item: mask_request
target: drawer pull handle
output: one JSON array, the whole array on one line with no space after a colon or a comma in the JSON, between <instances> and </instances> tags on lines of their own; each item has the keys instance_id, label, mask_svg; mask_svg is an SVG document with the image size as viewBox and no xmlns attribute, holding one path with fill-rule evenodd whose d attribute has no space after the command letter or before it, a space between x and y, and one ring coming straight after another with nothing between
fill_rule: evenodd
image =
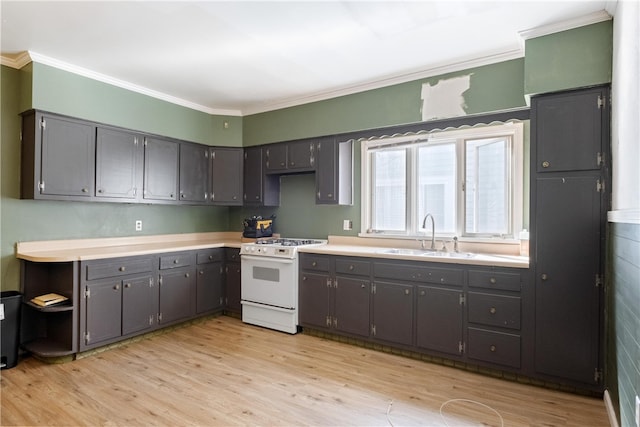
<instances>
[{"instance_id":1,"label":"drawer pull handle","mask_svg":"<svg viewBox=\"0 0 640 427\"><path fill-rule=\"evenodd\" d=\"M312 264L313 267L316 267L317 266L317 262L315 261L313 261Z\"/></svg>"},{"instance_id":2,"label":"drawer pull handle","mask_svg":"<svg viewBox=\"0 0 640 427\"><path fill-rule=\"evenodd\" d=\"M550 165L551 164L547 161L543 161L542 163L542 167L544 168L548 168Z\"/></svg>"},{"instance_id":3,"label":"drawer pull handle","mask_svg":"<svg viewBox=\"0 0 640 427\"><path fill-rule=\"evenodd\" d=\"M174 264L178 264L179 263L179 259L175 259L173 262Z\"/></svg>"},{"instance_id":4,"label":"drawer pull handle","mask_svg":"<svg viewBox=\"0 0 640 427\"><path fill-rule=\"evenodd\" d=\"M404 291L405 295L409 295L410 294L410 290L409 289L405 289Z\"/></svg>"},{"instance_id":5,"label":"drawer pull handle","mask_svg":"<svg viewBox=\"0 0 640 427\"><path fill-rule=\"evenodd\" d=\"M120 289L120 285L118 284L117 284L112 288L117 291L118 290Z\"/></svg>"},{"instance_id":6,"label":"drawer pull handle","mask_svg":"<svg viewBox=\"0 0 640 427\"><path fill-rule=\"evenodd\" d=\"M120 266L118 270L121 272L124 272L126 270L125 266Z\"/></svg>"},{"instance_id":7,"label":"drawer pull handle","mask_svg":"<svg viewBox=\"0 0 640 427\"><path fill-rule=\"evenodd\" d=\"M491 345L490 347L490 351L493 352L497 351L496 350L496 346L495 345Z\"/></svg>"},{"instance_id":8,"label":"drawer pull handle","mask_svg":"<svg viewBox=\"0 0 640 427\"><path fill-rule=\"evenodd\" d=\"M491 314L495 314L497 311L495 307L491 307L489 311Z\"/></svg>"},{"instance_id":9,"label":"drawer pull handle","mask_svg":"<svg viewBox=\"0 0 640 427\"><path fill-rule=\"evenodd\" d=\"M189 278L190 276L190 274L189 273L185 273L185 278Z\"/></svg>"},{"instance_id":10,"label":"drawer pull handle","mask_svg":"<svg viewBox=\"0 0 640 427\"><path fill-rule=\"evenodd\" d=\"M302 278L303 281L306 281L307 279L306 275L305 277L304 275Z\"/></svg>"},{"instance_id":11,"label":"drawer pull handle","mask_svg":"<svg viewBox=\"0 0 640 427\"><path fill-rule=\"evenodd\" d=\"M492 284L496 284L497 282L496 278L492 277L490 279L490 283Z\"/></svg>"},{"instance_id":12,"label":"drawer pull handle","mask_svg":"<svg viewBox=\"0 0 640 427\"><path fill-rule=\"evenodd\" d=\"M361 284L361 288L365 288L367 286L364 284L365 283Z\"/></svg>"},{"instance_id":13,"label":"drawer pull handle","mask_svg":"<svg viewBox=\"0 0 640 427\"><path fill-rule=\"evenodd\" d=\"M548 280L548 275L546 274L542 274L541 276L541 280L545 281Z\"/></svg>"},{"instance_id":14,"label":"drawer pull handle","mask_svg":"<svg viewBox=\"0 0 640 427\"><path fill-rule=\"evenodd\" d=\"M445 279L443 278L441 278L440 281L441 283L445 283Z\"/></svg>"},{"instance_id":15,"label":"drawer pull handle","mask_svg":"<svg viewBox=\"0 0 640 427\"><path fill-rule=\"evenodd\" d=\"M124 287L126 288L130 288L131 286L131 284L130 283L126 283Z\"/></svg>"},{"instance_id":16,"label":"drawer pull handle","mask_svg":"<svg viewBox=\"0 0 640 427\"><path fill-rule=\"evenodd\" d=\"M353 271L354 269L354 265L350 265L349 268L350 271Z\"/></svg>"},{"instance_id":17,"label":"drawer pull handle","mask_svg":"<svg viewBox=\"0 0 640 427\"><path fill-rule=\"evenodd\" d=\"M209 255L208 259L211 260L213 260L213 255Z\"/></svg>"},{"instance_id":18,"label":"drawer pull handle","mask_svg":"<svg viewBox=\"0 0 640 427\"><path fill-rule=\"evenodd\" d=\"M204 274L204 271L203 270L199 270L199 274L202 275Z\"/></svg>"}]
</instances>

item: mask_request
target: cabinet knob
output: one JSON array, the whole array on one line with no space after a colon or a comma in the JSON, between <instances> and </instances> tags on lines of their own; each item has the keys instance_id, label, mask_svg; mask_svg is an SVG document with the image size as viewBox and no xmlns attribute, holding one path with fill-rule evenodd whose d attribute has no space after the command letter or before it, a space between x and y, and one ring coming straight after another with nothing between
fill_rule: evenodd
<instances>
[{"instance_id":1,"label":"cabinet knob","mask_svg":"<svg viewBox=\"0 0 640 427\"><path fill-rule=\"evenodd\" d=\"M544 281L548 280L548 275L545 273L544 272L541 276L541 280Z\"/></svg>"},{"instance_id":2,"label":"cabinet knob","mask_svg":"<svg viewBox=\"0 0 640 427\"><path fill-rule=\"evenodd\" d=\"M235 194L232 198L233 200L237 200L237 196Z\"/></svg>"},{"instance_id":3,"label":"cabinet knob","mask_svg":"<svg viewBox=\"0 0 640 427\"><path fill-rule=\"evenodd\" d=\"M113 289L117 291L118 290L120 290L120 286L121 285L118 284L114 285Z\"/></svg>"},{"instance_id":4,"label":"cabinet knob","mask_svg":"<svg viewBox=\"0 0 640 427\"><path fill-rule=\"evenodd\" d=\"M211 260L213 260L213 255L209 255L208 259Z\"/></svg>"},{"instance_id":5,"label":"cabinet knob","mask_svg":"<svg viewBox=\"0 0 640 427\"><path fill-rule=\"evenodd\" d=\"M293 162L290 162L291 167L292 166L295 166L295 162L291 161Z\"/></svg>"},{"instance_id":6,"label":"cabinet knob","mask_svg":"<svg viewBox=\"0 0 640 427\"><path fill-rule=\"evenodd\" d=\"M316 267L317 266L317 262L315 261L313 261L312 264L313 267Z\"/></svg>"},{"instance_id":7,"label":"cabinet knob","mask_svg":"<svg viewBox=\"0 0 640 427\"><path fill-rule=\"evenodd\" d=\"M350 265L349 268L350 271L353 271L354 269L354 265Z\"/></svg>"},{"instance_id":8,"label":"cabinet knob","mask_svg":"<svg viewBox=\"0 0 640 427\"><path fill-rule=\"evenodd\" d=\"M258 195L256 195L255 198L257 200L259 200L260 196Z\"/></svg>"},{"instance_id":9,"label":"cabinet knob","mask_svg":"<svg viewBox=\"0 0 640 427\"><path fill-rule=\"evenodd\" d=\"M495 307L491 307L489 311L491 315L492 314L495 314L497 311Z\"/></svg>"},{"instance_id":10,"label":"cabinet knob","mask_svg":"<svg viewBox=\"0 0 640 427\"><path fill-rule=\"evenodd\" d=\"M440 278L440 282L443 283L445 283L445 279L444 278Z\"/></svg>"},{"instance_id":11,"label":"cabinet knob","mask_svg":"<svg viewBox=\"0 0 640 427\"><path fill-rule=\"evenodd\" d=\"M285 162L281 162L280 165L280 166L284 167L286 165Z\"/></svg>"},{"instance_id":12,"label":"cabinet knob","mask_svg":"<svg viewBox=\"0 0 640 427\"><path fill-rule=\"evenodd\" d=\"M490 351L493 352L497 351L496 350L496 346L495 345L491 345L490 347Z\"/></svg>"},{"instance_id":13,"label":"cabinet knob","mask_svg":"<svg viewBox=\"0 0 640 427\"><path fill-rule=\"evenodd\" d=\"M496 278L492 277L491 277L489 281L490 281L491 284L496 284L497 282Z\"/></svg>"},{"instance_id":14,"label":"cabinet knob","mask_svg":"<svg viewBox=\"0 0 640 427\"><path fill-rule=\"evenodd\" d=\"M85 187L84 189L83 187L81 191L84 193L88 193L88 188Z\"/></svg>"},{"instance_id":15,"label":"cabinet knob","mask_svg":"<svg viewBox=\"0 0 640 427\"><path fill-rule=\"evenodd\" d=\"M98 188L98 193L103 193L103 189L101 187L99 190Z\"/></svg>"},{"instance_id":16,"label":"cabinet knob","mask_svg":"<svg viewBox=\"0 0 640 427\"><path fill-rule=\"evenodd\" d=\"M126 270L125 266L120 266L118 270L121 272L124 272Z\"/></svg>"},{"instance_id":17,"label":"cabinet knob","mask_svg":"<svg viewBox=\"0 0 640 427\"><path fill-rule=\"evenodd\" d=\"M179 259L175 259L173 262L174 264L178 264L179 263Z\"/></svg>"},{"instance_id":18,"label":"cabinet knob","mask_svg":"<svg viewBox=\"0 0 640 427\"><path fill-rule=\"evenodd\" d=\"M204 271L203 270L199 270L199 274L202 275L204 274Z\"/></svg>"},{"instance_id":19,"label":"cabinet knob","mask_svg":"<svg viewBox=\"0 0 640 427\"><path fill-rule=\"evenodd\" d=\"M328 193L327 196L328 198L332 198L332 196L333 198L332 193Z\"/></svg>"},{"instance_id":20,"label":"cabinet knob","mask_svg":"<svg viewBox=\"0 0 640 427\"><path fill-rule=\"evenodd\" d=\"M303 281L306 281L307 279L306 275L305 277L304 275L302 278Z\"/></svg>"},{"instance_id":21,"label":"cabinet knob","mask_svg":"<svg viewBox=\"0 0 640 427\"><path fill-rule=\"evenodd\" d=\"M425 296L426 294L427 293L423 290L421 290L419 294L421 295L419 296Z\"/></svg>"},{"instance_id":22,"label":"cabinet knob","mask_svg":"<svg viewBox=\"0 0 640 427\"><path fill-rule=\"evenodd\" d=\"M548 168L550 165L551 164L547 161L543 161L542 163L542 167L544 168Z\"/></svg>"},{"instance_id":23,"label":"cabinet knob","mask_svg":"<svg viewBox=\"0 0 640 427\"><path fill-rule=\"evenodd\" d=\"M363 282L361 285L361 288L365 288L366 286Z\"/></svg>"},{"instance_id":24,"label":"cabinet knob","mask_svg":"<svg viewBox=\"0 0 640 427\"><path fill-rule=\"evenodd\" d=\"M123 286L126 288L130 288L131 286L131 284L129 283L127 283Z\"/></svg>"},{"instance_id":25,"label":"cabinet knob","mask_svg":"<svg viewBox=\"0 0 640 427\"><path fill-rule=\"evenodd\" d=\"M405 295L409 295L410 294L410 290L409 289L405 289L404 291Z\"/></svg>"},{"instance_id":26,"label":"cabinet knob","mask_svg":"<svg viewBox=\"0 0 640 427\"><path fill-rule=\"evenodd\" d=\"M185 273L185 278L189 278L190 276L190 274L189 273Z\"/></svg>"}]
</instances>

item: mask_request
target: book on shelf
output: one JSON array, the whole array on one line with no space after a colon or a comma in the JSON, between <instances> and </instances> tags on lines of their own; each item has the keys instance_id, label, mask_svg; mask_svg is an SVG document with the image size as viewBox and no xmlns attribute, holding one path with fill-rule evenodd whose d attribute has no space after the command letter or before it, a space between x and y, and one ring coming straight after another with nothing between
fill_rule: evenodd
<instances>
[{"instance_id":1,"label":"book on shelf","mask_svg":"<svg viewBox=\"0 0 640 427\"><path fill-rule=\"evenodd\" d=\"M42 295L32 298L31 302L41 307L45 307L64 302L68 300L68 298L64 296L54 293L50 293Z\"/></svg>"}]
</instances>

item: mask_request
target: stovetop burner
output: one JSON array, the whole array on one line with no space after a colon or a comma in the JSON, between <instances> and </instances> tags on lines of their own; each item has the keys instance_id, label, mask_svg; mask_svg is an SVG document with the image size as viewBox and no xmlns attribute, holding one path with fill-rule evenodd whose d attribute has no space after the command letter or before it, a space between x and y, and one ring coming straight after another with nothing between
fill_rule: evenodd
<instances>
[{"instance_id":1,"label":"stovetop burner","mask_svg":"<svg viewBox=\"0 0 640 427\"><path fill-rule=\"evenodd\" d=\"M300 246L314 244L318 244L323 243L322 241L310 239L297 239L280 238L276 239L261 239L256 241L255 243L261 245L269 245L292 246Z\"/></svg>"}]
</instances>

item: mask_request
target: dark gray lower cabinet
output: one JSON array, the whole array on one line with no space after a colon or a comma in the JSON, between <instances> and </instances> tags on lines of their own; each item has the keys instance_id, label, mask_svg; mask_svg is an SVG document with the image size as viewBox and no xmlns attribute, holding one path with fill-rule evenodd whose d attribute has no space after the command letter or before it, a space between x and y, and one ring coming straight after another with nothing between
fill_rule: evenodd
<instances>
[{"instance_id":1,"label":"dark gray lower cabinet","mask_svg":"<svg viewBox=\"0 0 640 427\"><path fill-rule=\"evenodd\" d=\"M300 324L312 327L321 328L327 328L331 326L330 309L329 299L330 293L329 277L328 274L321 274L305 272L301 275L299 286L299 298L300 302L299 317Z\"/></svg>"},{"instance_id":2,"label":"dark gray lower cabinet","mask_svg":"<svg viewBox=\"0 0 640 427\"><path fill-rule=\"evenodd\" d=\"M202 265L198 265L197 269L196 290L197 297L196 308L196 314L200 314L215 311L220 309L224 306L223 287L223 262L220 261Z\"/></svg>"},{"instance_id":3,"label":"dark gray lower cabinet","mask_svg":"<svg viewBox=\"0 0 640 427\"><path fill-rule=\"evenodd\" d=\"M233 248L225 248L225 255L226 262L225 269L225 310L231 313L237 314L241 314L242 310L241 299L241 270L239 249Z\"/></svg>"},{"instance_id":4,"label":"dark gray lower cabinet","mask_svg":"<svg viewBox=\"0 0 640 427\"><path fill-rule=\"evenodd\" d=\"M356 278L341 276L336 276L333 291L333 325L336 330L345 332L351 334L363 336L369 336L369 330L370 326L369 317L369 305L370 281L368 277L362 278Z\"/></svg>"},{"instance_id":5,"label":"dark gray lower cabinet","mask_svg":"<svg viewBox=\"0 0 640 427\"><path fill-rule=\"evenodd\" d=\"M195 314L195 285L196 275L194 266L176 268L160 272L159 277L160 292L159 311L159 323L163 325L171 323L191 317Z\"/></svg>"},{"instance_id":6,"label":"dark gray lower cabinet","mask_svg":"<svg viewBox=\"0 0 640 427\"><path fill-rule=\"evenodd\" d=\"M379 281L375 281L373 285L372 295L372 336L377 339L385 341L409 346L412 345L413 339L414 305L414 285L390 283Z\"/></svg>"},{"instance_id":7,"label":"dark gray lower cabinet","mask_svg":"<svg viewBox=\"0 0 640 427\"><path fill-rule=\"evenodd\" d=\"M456 356L460 356L463 351L463 308L462 301L463 293L461 289L451 289L428 286L417 286L416 320L416 346L422 349L431 350Z\"/></svg>"},{"instance_id":8,"label":"dark gray lower cabinet","mask_svg":"<svg viewBox=\"0 0 640 427\"><path fill-rule=\"evenodd\" d=\"M156 326L157 322L157 311L159 294L154 275L143 275L129 278L123 281L122 300L122 334L127 335L148 330Z\"/></svg>"},{"instance_id":9,"label":"dark gray lower cabinet","mask_svg":"<svg viewBox=\"0 0 640 427\"><path fill-rule=\"evenodd\" d=\"M86 321L84 337L84 345L86 346L98 344L110 339L122 336L122 283L120 279L116 278L110 278L89 284L85 286L86 304Z\"/></svg>"}]
</instances>

